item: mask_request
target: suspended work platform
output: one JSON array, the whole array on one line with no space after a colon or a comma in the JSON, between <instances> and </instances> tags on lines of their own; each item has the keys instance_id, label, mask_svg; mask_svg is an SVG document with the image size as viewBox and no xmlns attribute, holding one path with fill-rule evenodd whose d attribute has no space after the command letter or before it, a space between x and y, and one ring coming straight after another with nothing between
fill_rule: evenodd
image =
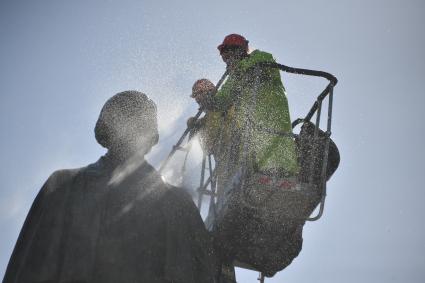
<instances>
[{"instance_id":1,"label":"suspended work platform","mask_svg":"<svg viewBox=\"0 0 425 283\"><path fill-rule=\"evenodd\" d=\"M300 125L299 134L289 134L296 144L299 158L300 171L297 176L283 177L257 172L244 162L232 175L231 181L223 182L217 172L216 163L212 154L204 153L201 164L197 206L201 209L205 197L209 197L208 217L205 221L214 238L214 245L223 272L229 274L225 282L235 282L234 272L223 271L239 267L260 272L259 282L264 282L266 276L270 277L290 264L300 251L302 244L302 229L305 221L316 221L322 217L326 198L326 183L338 167L340 159L338 148L331 138L333 99L334 87L338 80L331 74L324 72L290 67L275 63L262 63L260 68L276 68L284 72L309 76L322 77L328 80L329 84L317 97L313 105L304 118L296 119L292 124L293 129ZM185 165L190 148L190 129L187 128L159 169L162 171L175 153L179 150L186 151ZM288 138L288 133L282 133L266 128L258 128L255 124L249 126L276 136ZM320 129L323 102L327 102L326 131ZM227 76L227 71L216 85L217 90ZM199 118L204 110L200 109L195 118ZM317 215L311 215L318 207Z\"/></svg>"}]
</instances>

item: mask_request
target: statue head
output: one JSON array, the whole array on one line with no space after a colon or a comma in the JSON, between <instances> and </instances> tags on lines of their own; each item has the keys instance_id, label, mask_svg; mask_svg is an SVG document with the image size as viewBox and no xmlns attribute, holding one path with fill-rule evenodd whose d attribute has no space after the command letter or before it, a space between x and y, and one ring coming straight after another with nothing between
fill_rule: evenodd
<instances>
[{"instance_id":1,"label":"statue head","mask_svg":"<svg viewBox=\"0 0 425 283\"><path fill-rule=\"evenodd\" d=\"M106 102L101 111L95 127L95 137L99 144L108 149L108 151L119 157L125 158L135 153L147 154L158 141L159 136L158 131L156 104L146 95L137 91L125 91L117 94L112 97Z\"/></svg>"}]
</instances>

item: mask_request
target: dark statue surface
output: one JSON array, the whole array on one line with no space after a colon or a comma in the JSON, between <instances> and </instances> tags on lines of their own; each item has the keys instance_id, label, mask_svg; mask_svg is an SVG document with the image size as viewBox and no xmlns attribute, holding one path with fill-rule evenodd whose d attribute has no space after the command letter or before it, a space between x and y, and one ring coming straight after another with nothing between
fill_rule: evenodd
<instances>
[{"instance_id":1,"label":"dark statue surface","mask_svg":"<svg viewBox=\"0 0 425 283\"><path fill-rule=\"evenodd\" d=\"M182 282L187 283L212 282L210 239L197 209L188 193L182 190L165 184L155 169L142 157L156 141L151 142L139 156L130 150L117 152L112 150L111 141L117 141L109 138L107 154L91 165L78 169L57 171L50 176L38 194L27 216L9 263L2 283L48 282L125 283L142 282L151 283ZM134 91L132 95L123 95L119 100L132 102ZM112 127L120 127L132 117L126 117L116 124ZM151 125L150 129L155 140L156 124ZM146 127L146 119L141 119L141 126ZM113 112L120 111L120 107L113 106ZM120 149L125 148L122 142Z\"/></svg>"}]
</instances>

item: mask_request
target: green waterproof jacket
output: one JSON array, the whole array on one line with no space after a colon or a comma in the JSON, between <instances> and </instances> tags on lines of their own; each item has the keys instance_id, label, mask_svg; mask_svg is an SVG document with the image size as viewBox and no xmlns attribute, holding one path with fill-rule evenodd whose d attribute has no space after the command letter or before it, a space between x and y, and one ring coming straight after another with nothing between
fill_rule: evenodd
<instances>
[{"instance_id":1,"label":"green waterproof jacket","mask_svg":"<svg viewBox=\"0 0 425 283\"><path fill-rule=\"evenodd\" d=\"M289 136L279 136L276 132L291 134L292 132L290 115L284 87L281 80L279 69L264 66L260 63L276 63L272 55L263 51L255 50L246 58L239 62L236 68L230 72L228 79L214 97L212 103L214 110L219 113L225 113L227 121L232 121L220 125L221 131L229 134L239 132L240 141L238 163L242 162L242 157L247 156L254 163L254 167L261 171L270 171L293 175L298 173L297 156L294 139Z\"/></svg>"}]
</instances>

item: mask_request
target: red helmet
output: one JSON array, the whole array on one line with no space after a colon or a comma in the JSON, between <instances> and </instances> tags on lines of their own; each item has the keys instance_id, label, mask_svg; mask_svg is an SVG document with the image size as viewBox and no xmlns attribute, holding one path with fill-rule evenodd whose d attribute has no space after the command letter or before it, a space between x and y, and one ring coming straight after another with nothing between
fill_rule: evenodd
<instances>
[{"instance_id":1,"label":"red helmet","mask_svg":"<svg viewBox=\"0 0 425 283\"><path fill-rule=\"evenodd\" d=\"M221 54L224 48L224 47L231 46L236 46L244 48L247 52L248 50L248 43L249 41L245 39L246 38L238 34L230 34L225 37L222 44L221 44L217 47Z\"/></svg>"}]
</instances>

